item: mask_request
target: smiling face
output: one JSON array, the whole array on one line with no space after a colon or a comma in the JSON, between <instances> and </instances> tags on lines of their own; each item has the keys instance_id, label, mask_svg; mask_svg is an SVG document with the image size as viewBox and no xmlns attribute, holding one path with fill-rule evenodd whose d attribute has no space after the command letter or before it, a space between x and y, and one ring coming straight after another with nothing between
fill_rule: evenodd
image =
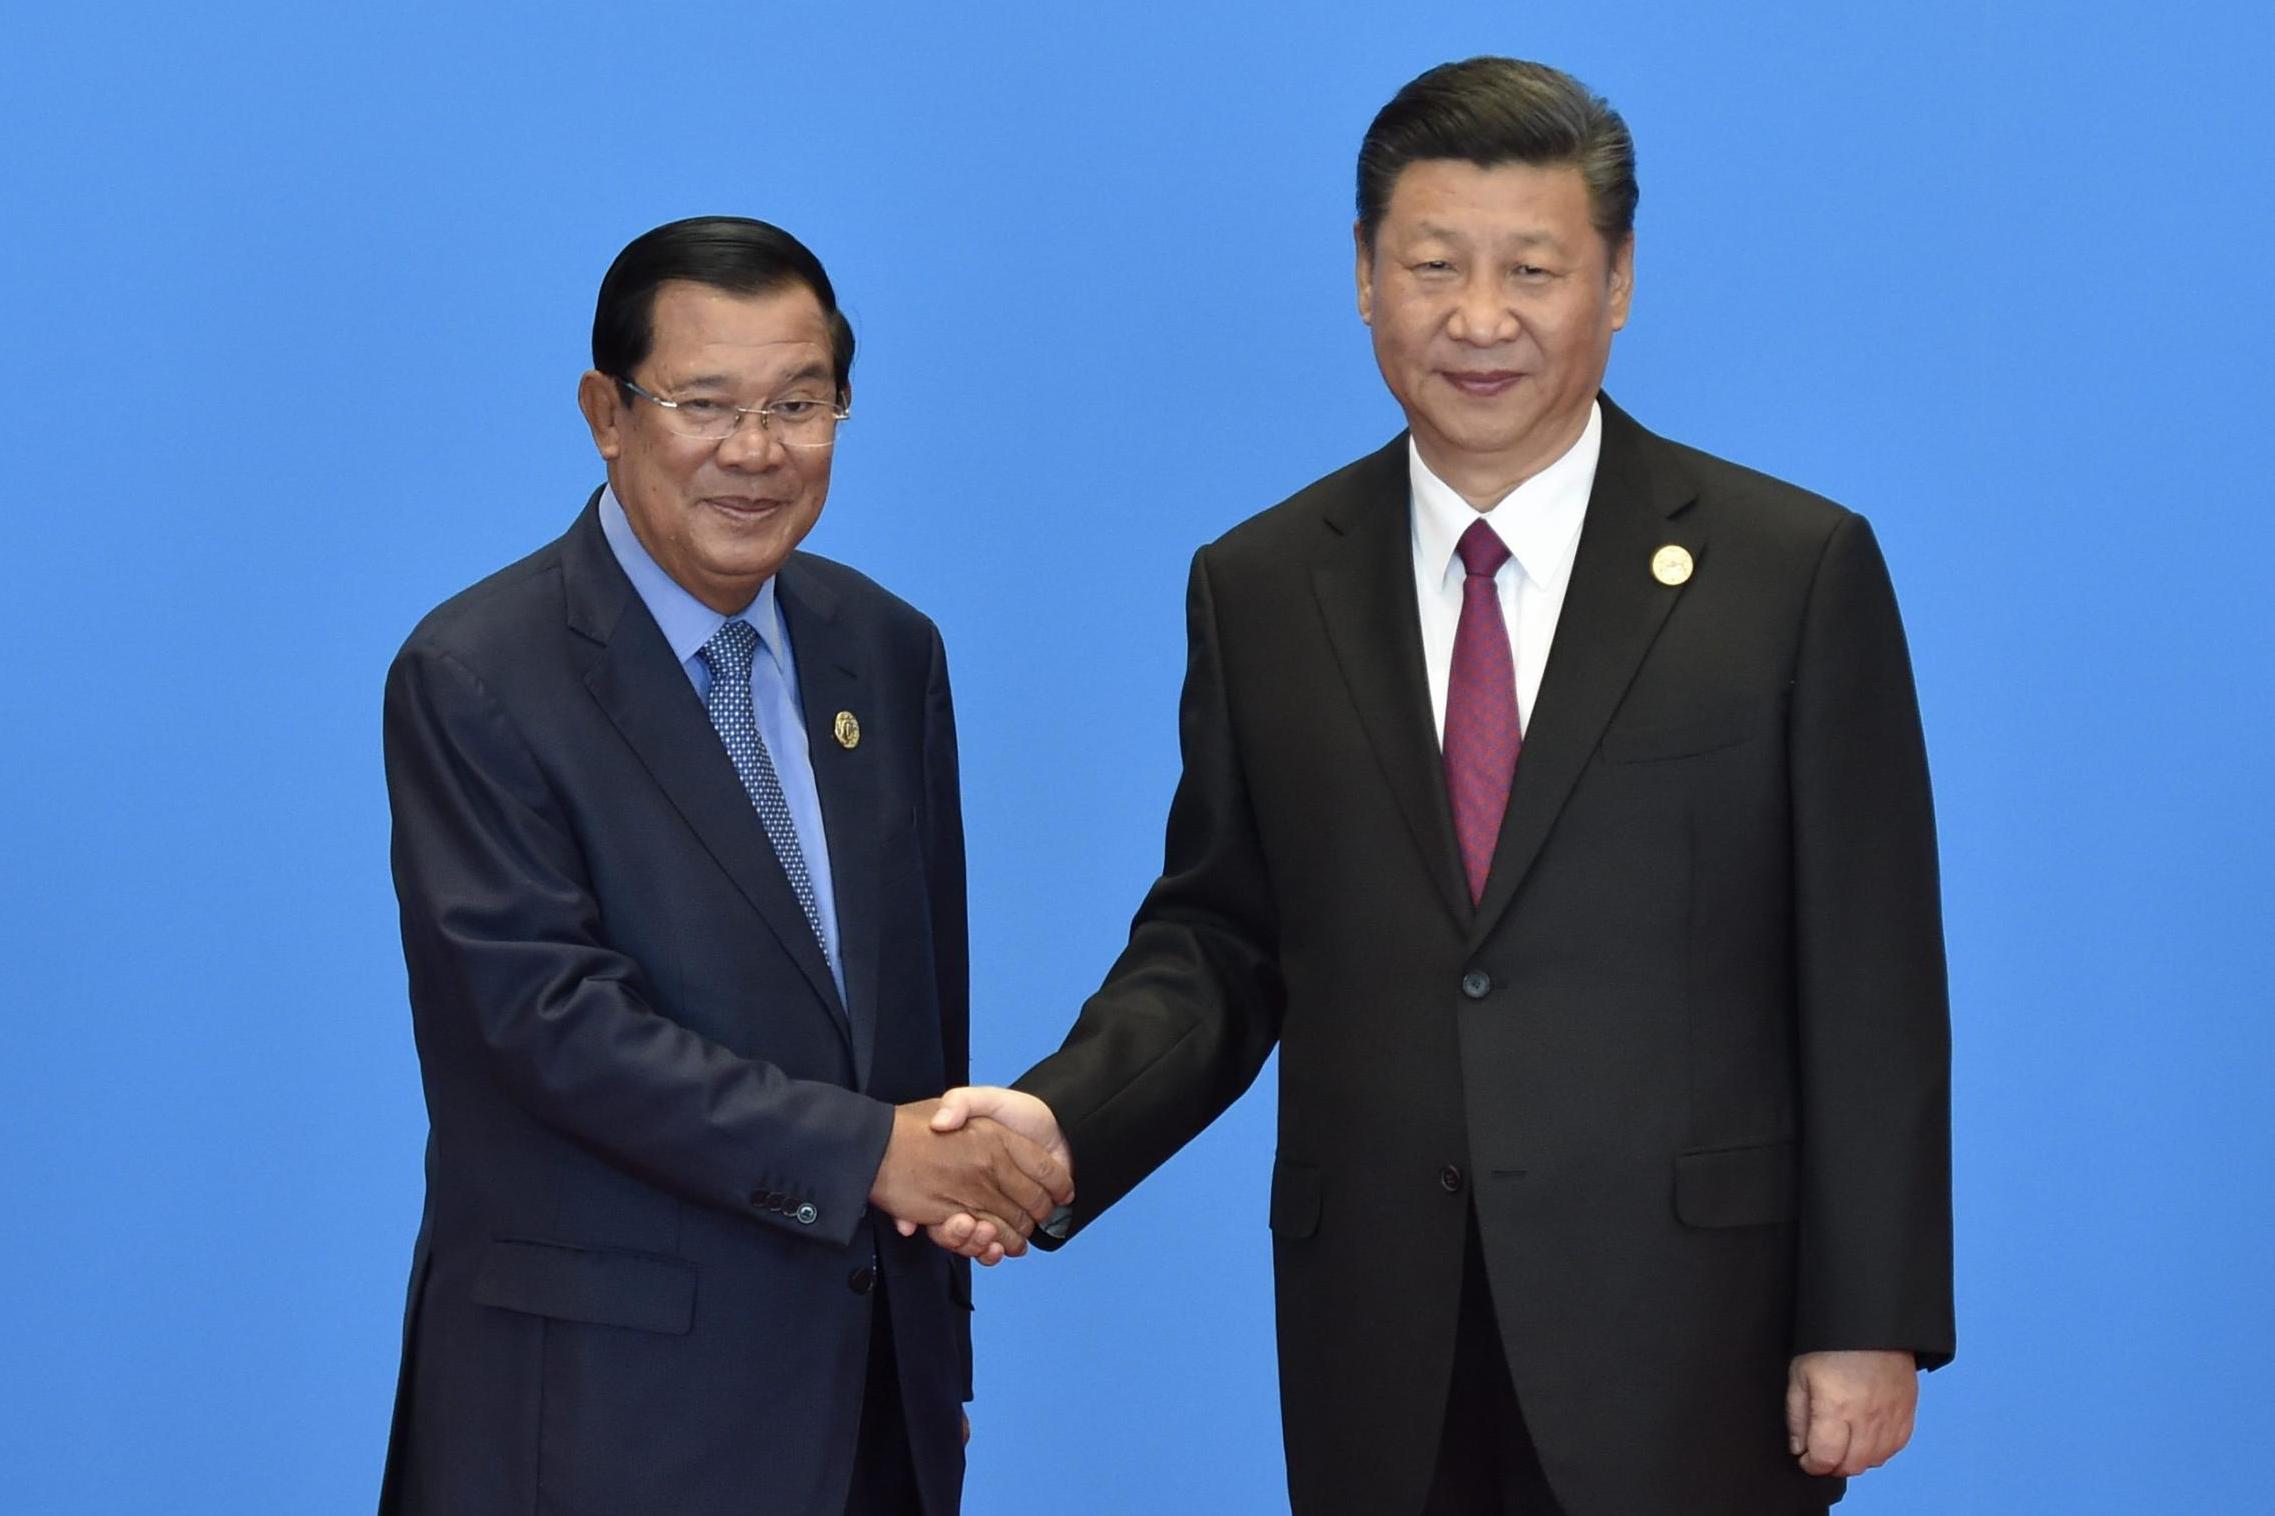
<instances>
[{"instance_id":1,"label":"smiling face","mask_svg":"<svg viewBox=\"0 0 2275 1516\"><path fill-rule=\"evenodd\" d=\"M705 441L675 432L665 412L646 400L626 396L611 377L590 370L580 380L579 401L615 491L642 546L672 578L710 608L729 614L742 610L815 524L826 498L834 448L787 448L750 416L725 440ZM802 282L749 296L683 280L661 285L653 303L651 352L629 378L651 393L673 400L709 398L751 408L796 395L836 399L829 324L819 301Z\"/></svg>"},{"instance_id":2,"label":"smiling face","mask_svg":"<svg viewBox=\"0 0 2275 1516\"><path fill-rule=\"evenodd\" d=\"M1592 223L1587 187L1578 167L1504 163L1487 168L1461 160L1426 159L1400 172L1371 246L1362 232L1358 241L1358 298L1383 376L1403 409L1425 464L1473 504L1485 509L1563 454L1581 435L1608 361L1612 335L1626 323L1632 289L1632 238L1612 250Z\"/></svg>"}]
</instances>

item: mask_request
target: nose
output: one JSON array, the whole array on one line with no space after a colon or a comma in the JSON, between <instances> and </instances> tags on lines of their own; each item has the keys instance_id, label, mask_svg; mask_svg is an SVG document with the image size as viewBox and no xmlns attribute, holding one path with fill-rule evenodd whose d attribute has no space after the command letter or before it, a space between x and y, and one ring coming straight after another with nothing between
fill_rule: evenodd
<instances>
[{"instance_id":1,"label":"nose","mask_svg":"<svg viewBox=\"0 0 2275 1516\"><path fill-rule=\"evenodd\" d=\"M1519 335L1520 327L1514 308L1494 279L1480 269L1465 281L1448 316L1447 332L1454 340L1477 346L1492 346L1512 341Z\"/></svg>"},{"instance_id":2,"label":"nose","mask_svg":"<svg viewBox=\"0 0 2275 1516\"><path fill-rule=\"evenodd\" d=\"M736 428L717 444L717 455L722 467L762 472L786 456L785 449L759 415L747 413L740 416Z\"/></svg>"}]
</instances>

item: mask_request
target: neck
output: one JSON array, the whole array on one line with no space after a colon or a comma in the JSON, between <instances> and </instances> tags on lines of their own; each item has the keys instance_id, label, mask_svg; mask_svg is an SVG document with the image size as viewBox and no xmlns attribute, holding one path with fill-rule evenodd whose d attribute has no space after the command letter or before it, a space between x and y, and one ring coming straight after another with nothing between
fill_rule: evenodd
<instances>
[{"instance_id":1,"label":"neck","mask_svg":"<svg viewBox=\"0 0 2275 1516\"><path fill-rule=\"evenodd\" d=\"M1416 428L1414 432L1415 445L1427 467L1478 513L1489 512L1518 487L1545 470L1572 449L1586 430L1589 412L1584 409L1545 441L1529 438L1521 447L1499 452L1480 453L1450 448Z\"/></svg>"}]
</instances>

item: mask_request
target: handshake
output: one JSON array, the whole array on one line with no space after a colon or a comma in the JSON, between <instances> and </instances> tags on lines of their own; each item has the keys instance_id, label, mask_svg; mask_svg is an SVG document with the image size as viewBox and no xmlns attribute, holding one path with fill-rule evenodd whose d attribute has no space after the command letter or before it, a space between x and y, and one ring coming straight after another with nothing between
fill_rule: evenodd
<instances>
[{"instance_id":1,"label":"handshake","mask_svg":"<svg viewBox=\"0 0 2275 1516\"><path fill-rule=\"evenodd\" d=\"M938 1098L896 1106L891 1135L868 1200L892 1219L903 1237L922 1229L938 1245L988 1266L1026 1251L1029 1234L1074 1198L1071 1155L1051 1109L1036 1097L1004 1087L959 1087Z\"/></svg>"}]
</instances>

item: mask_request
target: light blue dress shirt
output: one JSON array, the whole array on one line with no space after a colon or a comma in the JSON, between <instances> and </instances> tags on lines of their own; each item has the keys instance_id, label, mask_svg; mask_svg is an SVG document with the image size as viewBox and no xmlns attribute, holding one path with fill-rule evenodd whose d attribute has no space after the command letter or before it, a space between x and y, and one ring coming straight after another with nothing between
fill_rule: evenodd
<instances>
[{"instance_id":1,"label":"light blue dress shirt","mask_svg":"<svg viewBox=\"0 0 2275 1516\"><path fill-rule=\"evenodd\" d=\"M761 655L753 657L752 692L756 719L777 775L807 867L829 963L842 1004L845 988L828 845L798 694L797 677L786 625L781 617L774 578L767 579L750 605L731 617L705 606L659 566L639 541L619 500L606 488L598 508L604 536L700 697L708 696L711 672L698 653L720 626L732 619L746 620L758 634Z\"/></svg>"}]
</instances>

